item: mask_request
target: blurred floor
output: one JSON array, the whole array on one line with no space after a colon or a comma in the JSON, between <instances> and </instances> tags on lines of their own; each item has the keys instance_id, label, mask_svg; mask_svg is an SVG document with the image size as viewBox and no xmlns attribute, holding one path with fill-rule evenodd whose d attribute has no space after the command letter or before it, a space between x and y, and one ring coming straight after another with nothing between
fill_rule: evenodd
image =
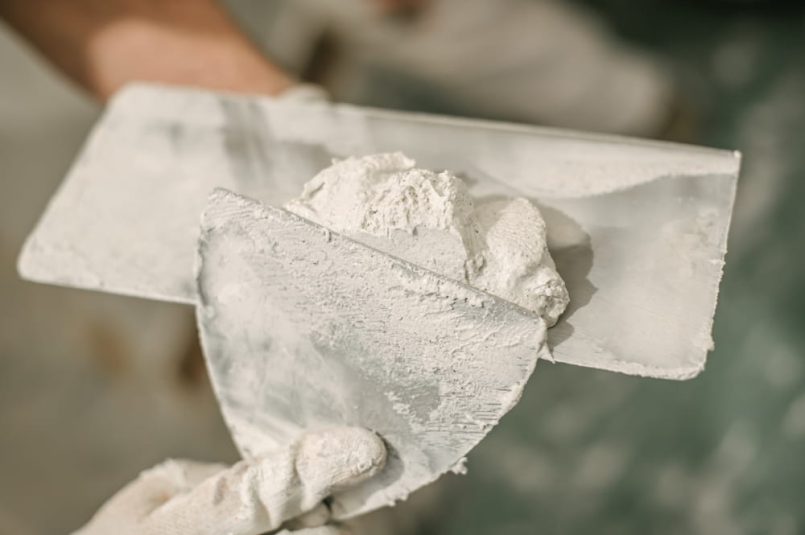
<instances>
[{"instance_id":1,"label":"blurred floor","mask_svg":"<svg viewBox=\"0 0 805 535\"><path fill-rule=\"evenodd\" d=\"M716 348L702 377L686 383L643 380L564 366L541 365L522 402L469 458L469 476L452 476L393 511L415 533L454 534L729 533L797 534L805 532L805 462L805 321L805 218L800 207L805 197L805 17L801 8L741 7L727 3L644 0L638 11L628 0L590 0L585 4L601 13L623 36L660 55L679 82L686 125L680 135L689 141L743 151L745 160L715 330ZM191 313L182 307L19 282L13 266L21 244L99 111L41 67L6 34L0 33L0 186L0 528L0 534L63 533L83 522L102 500L144 468L168 456L227 461L236 457L197 359ZM460 105L415 84L388 89L388 77L367 75L354 98L378 105L469 115L480 114L471 102ZM286 51L289 64L308 53L298 38ZM268 49L281 44L266 38Z\"/></svg>"}]
</instances>

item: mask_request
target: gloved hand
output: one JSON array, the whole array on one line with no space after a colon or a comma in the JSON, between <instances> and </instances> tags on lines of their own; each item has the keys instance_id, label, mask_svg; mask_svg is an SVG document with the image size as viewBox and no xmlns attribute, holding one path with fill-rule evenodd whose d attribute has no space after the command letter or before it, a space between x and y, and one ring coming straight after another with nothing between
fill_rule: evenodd
<instances>
[{"instance_id":1,"label":"gloved hand","mask_svg":"<svg viewBox=\"0 0 805 535\"><path fill-rule=\"evenodd\" d=\"M386 452L384 444L373 432L359 428L335 428L330 430L308 433L289 446L253 460L239 462L231 467L223 465L170 460L144 472L105 503L87 525L73 535L258 535L275 530L292 530L299 535L336 535L344 532L334 525L325 525L329 520L330 512L323 500L335 490L360 482L377 473L385 464Z\"/></svg>"}]
</instances>

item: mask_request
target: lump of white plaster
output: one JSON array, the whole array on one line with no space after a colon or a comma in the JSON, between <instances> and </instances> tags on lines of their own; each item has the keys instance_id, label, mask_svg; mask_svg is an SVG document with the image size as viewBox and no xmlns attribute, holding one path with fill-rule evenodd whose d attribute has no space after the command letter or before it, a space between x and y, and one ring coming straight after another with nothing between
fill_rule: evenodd
<instances>
[{"instance_id":1,"label":"lump of white plaster","mask_svg":"<svg viewBox=\"0 0 805 535\"><path fill-rule=\"evenodd\" d=\"M349 158L335 162L310 180L299 197L286 204L288 210L356 240L455 280L466 283L531 310L543 318L548 326L554 325L568 304L568 293L547 248L545 223L537 207L524 198L477 201L471 197L464 182L450 171L437 172L416 167L415 161L398 152Z\"/></svg>"}]
</instances>

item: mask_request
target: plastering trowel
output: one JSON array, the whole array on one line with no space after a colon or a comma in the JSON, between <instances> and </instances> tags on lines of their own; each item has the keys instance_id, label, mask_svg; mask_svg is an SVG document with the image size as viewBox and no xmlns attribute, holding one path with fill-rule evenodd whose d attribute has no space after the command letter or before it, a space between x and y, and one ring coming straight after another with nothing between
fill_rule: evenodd
<instances>
[{"instance_id":1,"label":"plastering trowel","mask_svg":"<svg viewBox=\"0 0 805 535\"><path fill-rule=\"evenodd\" d=\"M571 295L570 306L558 324L548 331L548 348L557 361L645 376L685 380L701 371L712 343L710 334L739 165L736 153L694 147L487 122L380 111L326 103L297 103L156 86L133 86L115 97L26 245L20 260L21 275L33 280L197 305L208 366L227 422L243 455L255 455L294 436L303 428L345 423L373 428L387 439L392 459L383 475L335 499L335 514L343 518L397 500L455 466L518 399L539 355L550 355L541 344L543 323L521 308L355 242L277 208L301 191L302 184L337 157L402 150L423 167L454 170L466 179L474 196L524 195L540 205L548 226L549 246Z\"/></svg>"}]
</instances>

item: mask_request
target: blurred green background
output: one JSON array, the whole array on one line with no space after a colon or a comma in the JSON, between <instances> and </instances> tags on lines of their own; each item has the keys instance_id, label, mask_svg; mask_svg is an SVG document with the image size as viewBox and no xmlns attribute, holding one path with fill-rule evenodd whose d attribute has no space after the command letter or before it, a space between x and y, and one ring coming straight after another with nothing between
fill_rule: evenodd
<instances>
[{"instance_id":1,"label":"blurred green background","mask_svg":"<svg viewBox=\"0 0 805 535\"><path fill-rule=\"evenodd\" d=\"M805 213L805 18L801 4L704 2L593 0L587 3L627 39L669 61L692 114L684 140L743 152L743 165L714 332L716 346L703 375L685 384L644 380L561 366L541 366L523 402L470 458L470 469L483 473L454 486L447 530L434 528L433 533L652 533L805 534L805 278ZM512 500L512 481L522 482ZM500 512L488 514L482 504L496 507ZM501 453L512 443L518 444L508 455Z\"/></svg>"}]
</instances>

